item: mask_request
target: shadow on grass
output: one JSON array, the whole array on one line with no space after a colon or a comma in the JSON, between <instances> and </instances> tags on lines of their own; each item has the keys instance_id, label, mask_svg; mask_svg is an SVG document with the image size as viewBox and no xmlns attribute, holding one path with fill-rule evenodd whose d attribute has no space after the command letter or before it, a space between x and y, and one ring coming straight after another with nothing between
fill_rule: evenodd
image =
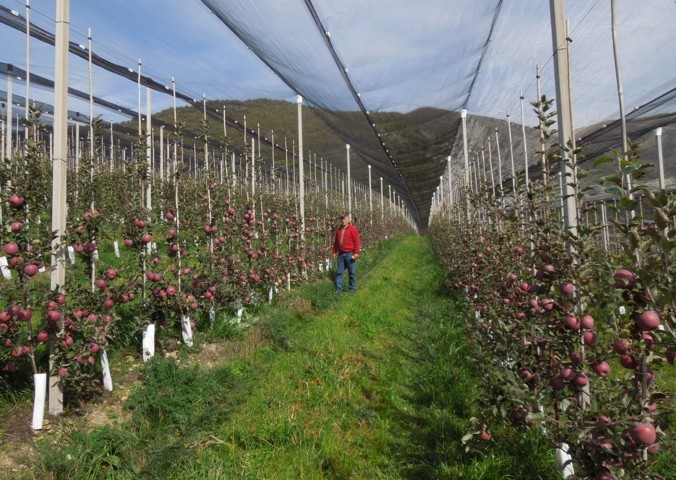
<instances>
[{"instance_id":1,"label":"shadow on grass","mask_svg":"<svg viewBox=\"0 0 676 480\"><path fill-rule=\"evenodd\" d=\"M399 457L402 477L413 480L426 479L561 479L555 467L553 452L540 439L537 431L508 429L493 433L493 441L466 449L461 438L472 430L470 418L479 415L481 405L480 368L473 360L473 346L468 339L469 335L464 304L461 300L441 296L439 291L419 303L415 334L409 335L410 350L404 352L413 363L410 377L406 411L400 410L396 417L402 431L406 432L406 441L393 446L392 455Z\"/></svg>"}]
</instances>

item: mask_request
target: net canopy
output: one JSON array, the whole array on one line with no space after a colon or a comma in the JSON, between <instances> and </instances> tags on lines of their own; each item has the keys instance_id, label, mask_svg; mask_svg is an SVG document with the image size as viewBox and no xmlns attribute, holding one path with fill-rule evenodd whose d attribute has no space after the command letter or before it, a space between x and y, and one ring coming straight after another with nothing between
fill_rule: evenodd
<instances>
[{"instance_id":1,"label":"net canopy","mask_svg":"<svg viewBox=\"0 0 676 480\"><path fill-rule=\"evenodd\" d=\"M81 35L91 25L95 33L95 51L110 64L98 67L123 77L128 66L133 79L136 59L143 56L147 83L162 91L174 76L180 79L184 102L195 103L201 89L208 98L276 98L294 102L296 93L350 146L353 177L366 184L369 166L373 167L374 189L379 176L394 189L421 226L426 225L432 197L447 169L450 155L452 177L463 178L461 110L468 111L468 151L473 155L514 155L517 168L523 168L527 152L537 149L536 118L529 103L537 98L536 66L540 67L541 90L549 99L554 97L553 51L549 2L541 0L339 0L220 0L166 1L161 8L152 2L87 2L71 0L73 43L85 43ZM676 3L671 0L634 1L617 0L618 52L631 140L640 140L658 127L673 128L676 111ZM619 107L613 55L610 0L567 0L565 4L571 64L574 122L589 158L621 145L618 117ZM21 25L9 25L22 15L7 14L8 9L22 10L23 1L0 0L6 11L0 13L0 34L13 46L0 61L21 65ZM104 83L99 98L128 109L135 106L134 90L128 84L124 95L112 80ZM53 2L33 0L34 24L53 32ZM323 158L344 169L345 154L335 153ZM81 65L73 83L85 80ZM525 116L521 118L521 95L526 100ZM168 106L168 99L158 99L156 108ZM528 127L522 137L519 123Z\"/></svg>"}]
</instances>

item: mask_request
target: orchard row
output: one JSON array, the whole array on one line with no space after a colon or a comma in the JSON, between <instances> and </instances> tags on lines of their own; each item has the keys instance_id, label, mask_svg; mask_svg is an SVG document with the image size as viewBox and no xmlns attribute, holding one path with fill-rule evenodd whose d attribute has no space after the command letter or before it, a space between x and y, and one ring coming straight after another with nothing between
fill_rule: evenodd
<instances>
[{"instance_id":1,"label":"orchard row","mask_svg":"<svg viewBox=\"0 0 676 480\"><path fill-rule=\"evenodd\" d=\"M563 460L570 458L572 463L560 466L564 477L574 472L579 478L652 478L645 463L667 443L665 427L673 406L662 387L674 383L676 297L673 287L676 246L676 203L664 190L653 191L640 185L630 190L620 181L602 185L615 196L619 221L614 221L619 249L604 250L593 240L603 231L604 225L581 223L571 230L562 217L558 191L539 182L520 186L513 199L469 192L463 201L436 211L430 230L431 241L448 270L448 287L466 298L471 311L470 338L474 341L485 394L484 417L478 419L465 440L474 447L490 437L490 425L498 422L525 428L538 428ZM583 196L573 178L568 180L575 190L577 219L587 214ZM634 196L642 193L650 204L649 217L641 214ZM626 171L641 169L637 155L621 161Z\"/></svg>"},{"instance_id":2,"label":"orchard row","mask_svg":"<svg viewBox=\"0 0 676 480\"><path fill-rule=\"evenodd\" d=\"M69 189L69 209L66 234L57 240L58 248L67 249L65 285L52 290L49 279L54 236L51 230L51 166L38 142L27 141L25 156L4 161L0 171L2 226L0 233L2 272L0 295L0 374L8 385L27 368L57 375L75 397L101 380L100 356L114 343L137 343L150 325L160 330L160 338L176 337L191 345L194 331L241 318L242 311L272 300L284 290L327 274L332 267L333 234L338 215L351 209L367 250L383 237L411 229L406 219L391 202L373 202L366 192L355 190L351 206L347 204L345 192L321 190L318 185L307 183L305 197L276 188L280 183L260 173L254 184L252 174L211 175L191 176L187 170L177 169L170 181L149 181L143 158L131 158L124 168L69 171L68 183L79 187ZM144 359L151 355L157 341L143 347Z\"/></svg>"}]
</instances>

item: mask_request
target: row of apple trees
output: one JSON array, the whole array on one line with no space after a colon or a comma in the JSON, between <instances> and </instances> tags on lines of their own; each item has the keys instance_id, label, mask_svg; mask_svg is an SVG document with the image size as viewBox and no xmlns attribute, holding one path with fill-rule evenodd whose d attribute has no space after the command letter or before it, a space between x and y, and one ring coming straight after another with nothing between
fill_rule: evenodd
<instances>
[{"instance_id":1,"label":"row of apple trees","mask_svg":"<svg viewBox=\"0 0 676 480\"><path fill-rule=\"evenodd\" d=\"M622 174L604 179L602 187L616 202L615 240L622 248L609 253L595 246L604 226L579 223L576 232L563 227L559 191L538 181L530 183L527 194L522 179L516 196L494 198L486 193L468 194L462 202L437 213L429 230L433 245L448 271L448 286L466 297L471 313L471 340L476 343L484 393L484 417L475 420L473 439L490 438L489 426L498 422L525 428L538 428L558 451L562 460L572 456L572 464L562 466L563 471L581 478L651 478L645 463L666 444L666 432L673 409L673 392L664 392L662 386L674 383L676 296L673 282L676 275L676 203L664 190L652 190L639 183L648 166L641 163L635 148L624 158L619 158ZM578 186L583 172L570 162L577 175L566 180L574 187L578 218L585 214L584 190ZM641 216L635 196L643 195L650 205ZM630 175L638 186L628 189L625 176Z\"/></svg>"},{"instance_id":2,"label":"row of apple trees","mask_svg":"<svg viewBox=\"0 0 676 480\"><path fill-rule=\"evenodd\" d=\"M333 229L337 224L337 215L346 209L342 196L307 185L305 200L305 227L300 216L298 195L275 190L275 181L253 184L242 176L203 175L196 179L179 168L167 182L151 178L145 162L145 145L140 141L127 164L110 172L105 161L99 166L90 158L81 162L79 172L69 171L69 212L64 246L68 247L66 286L61 292L50 289L51 241L51 166L40 141L28 139L23 157L3 161L0 170L0 203L2 210L0 243L5 264L0 282L0 375L4 385L11 385L24 370L47 371L48 343L53 339L53 372L62 378L70 397L79 397L101 381L99 356L112 344L138 342L147 325L156 325L159 338L185 339L186 320L192 333L214 327L214 323L235 321L242 311L270 301L289 287L327 274L332 262ZM392 209L370 211L364 198L352 208L366 248L382 238L408 229L406 221ZM36 112L27 126L35 132L40 122ZM63 330L57 328L63 318Z\"/></svg>"}]
</instances>

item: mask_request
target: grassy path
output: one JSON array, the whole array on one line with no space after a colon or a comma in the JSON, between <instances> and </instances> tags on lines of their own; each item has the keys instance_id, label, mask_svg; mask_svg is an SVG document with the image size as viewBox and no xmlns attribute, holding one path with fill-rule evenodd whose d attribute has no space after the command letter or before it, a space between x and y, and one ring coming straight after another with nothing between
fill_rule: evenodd
<instances>
[{"instance_id":1,"label":"grassy path","mask_svg":"<svg viewBox=\"0 0 676 480\"><path fill-rule=\"evenodd\" d=\"M469 364L463 354L467 346L462 319L453 318L451 300L439 293L442 275L425 239L418 236L390 243L388 251L365 257L368 272L358 272L358 293L336 295L329 280L304 287L267 312L254 348L242 349L251 353L230 358L212 368L178 366L174 360L158 360L144 368L145 385L134 392L127 404L134 409L132 419L88 432L74 431L57 440L44 441L40 446L42 463L28 478L294 479L551 478L532 476L533 466L519 460L526 477L513 470L519 451L495 451L489 456L461 461L463 449L460 439L465 433L476 394Z\"/></svg>"},{"instance_id":2,"label":"grassy path","mask_svg":"<svg viewBox=\"0 0 676 480\"><path fill-rule=\"evenodd\" d=\"M396 478L403 467L395 452L409 442L398 418L411 407L406 400L412 393L406 388L411 382L407 338L417 329L414 322L419 304L431 303L430 293L437 290L439 279L424 241L411 236L400 244L365 279L361 279L359 291L353 295L345 294L330 308L311 320L293 340L283 355L277 355L260 385L233 417L225 432L230 440L224 452L232 459L235 471L244 477L255 472L261 478ZM255 461L251 470L249 461L252 457Z\"/></svg>"}]
</instances>

